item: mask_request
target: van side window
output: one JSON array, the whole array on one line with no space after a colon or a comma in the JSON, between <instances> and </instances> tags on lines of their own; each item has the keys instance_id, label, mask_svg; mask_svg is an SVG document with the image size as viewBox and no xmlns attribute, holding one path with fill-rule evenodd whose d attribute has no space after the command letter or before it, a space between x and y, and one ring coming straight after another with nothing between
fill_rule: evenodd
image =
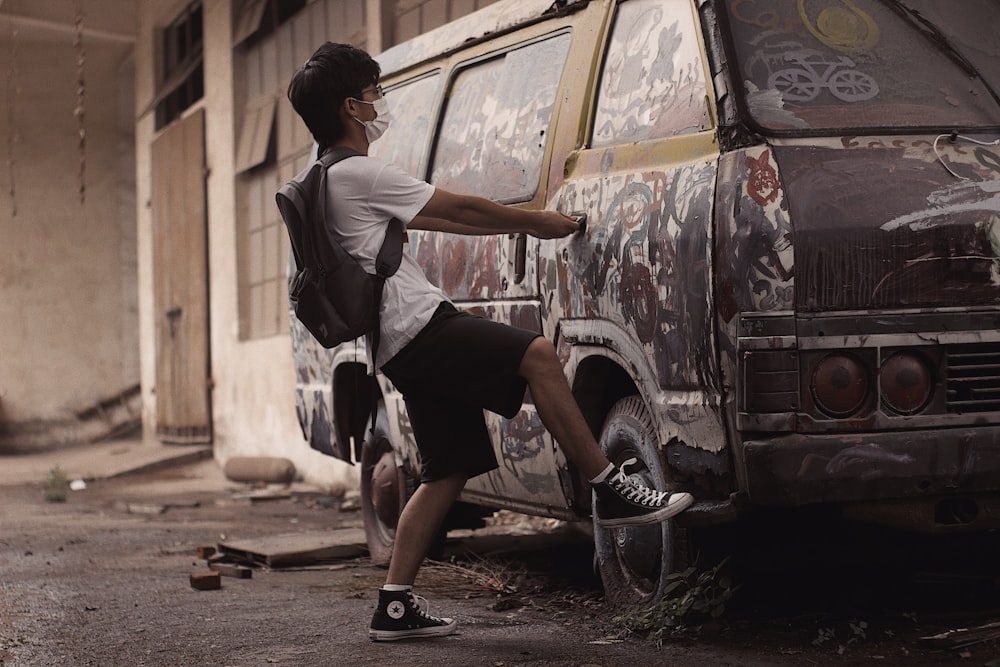
<instances>
[{"instance_id":1,"label":"van side window","mask_svg":"<svg viewBox=\"0 0 1000 667\"><path fill-rule=\"evenodd\" d=\"M689 0L630 0L619 5L601 76L592 140L594 147L666 137L710 128L699 34Z\"/></svg>"},{"instance_id":2,"label":"van side window","mask_svg":"<svg viewBox=\"0 0 1000 667\"><path fill-rule=\"evenodd\" d=\"M371 145L371 154L396 165L414 177L421 177L420 169L432 124L433 106L441 77L436 73L429 76L418 78L387 90L385 94L392 116L392 120L384 135Z\"/></svg>"},{"instance_id":3,"label":"van side window","mask_svg":"<svg viewBox=\"0 0 1000 667\"><path fill-rule=\"evenodd\" d=\"M484 196L505 203L530 200L538 188L549 125L570 42L570 35L564 33L507 52L499 57L476 63L460 72L452 86L437 142L430 182L447 190Z\"/></svg>"}]
</instances>

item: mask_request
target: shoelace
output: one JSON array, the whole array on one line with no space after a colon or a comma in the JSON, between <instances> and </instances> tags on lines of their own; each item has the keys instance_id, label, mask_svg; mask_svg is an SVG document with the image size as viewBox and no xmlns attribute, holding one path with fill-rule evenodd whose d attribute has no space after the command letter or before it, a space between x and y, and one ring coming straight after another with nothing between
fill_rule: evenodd
<instances>
[{"instance_id":1,"label":"shoelace","mask_svg":"<svg viewBox=\"0 0 1000 667\"><path fill-rule=\"evenodd\" d=\"M431 616L429 613L430 606L428 600L421 596L415 594L411 591L408 591L408 595L413 606L417 614L429 620L436 622L443 622L443 620L437 617Z\"/></svg>"},{"instance_id":2,"label":"shoelace","mask_svg":"<svg viewBox=\"0 0 1000 667\"><path fill-rule=\"evenodd\" d=\"M643 505L650 506L661 505L670 492L664 491L658 491L649 488L637 480L633 479L626 474L625 467L637 464L637 459L633 457L626 460L620 465L616 476L612 479L618 486L621 491L628 499Z\"/></svg>"}]
</instances>

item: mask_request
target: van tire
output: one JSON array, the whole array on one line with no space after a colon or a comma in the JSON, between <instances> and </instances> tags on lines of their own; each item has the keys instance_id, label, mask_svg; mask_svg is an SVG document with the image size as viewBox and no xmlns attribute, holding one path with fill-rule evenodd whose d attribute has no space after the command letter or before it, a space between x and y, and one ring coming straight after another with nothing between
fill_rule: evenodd
<instances>
[{"instance_id":1,"label":"van tire","mask_svg":"<svg viewBox=\"0 0 1000 667\"><path fill-rule=\"evenodd\" d=\"M394 543L396 527L400 513L416 487L416 480L401 466L397 465L389 433L386 413L380 404L374 430L368 430L361 452L361 477L360 482L361 510L370 558L375 565L388 566Z\"/></svg>"},{"instance_id":2,"label":"van tire","mask_svg":"<svg viewBox=\"0 0 1000 667\"><path fill-rule=\"evenodd\" d=\"M675 556L679 530L671 520L652 525L609 529L598 526L597 504L593 504L595 555L596 568L602 581L607 605L613 610L626 611L636 605L653 603L661 598L669 574L679 568ZM635 471L648 486L663 489L670 488L668 475L664 467L652 418L640 396L635 395L621 399L614 404L606 417L599 443L606 456L615 464L634 457L640 463L629 468L630 472Z\"/></svg>"}]
</instances>

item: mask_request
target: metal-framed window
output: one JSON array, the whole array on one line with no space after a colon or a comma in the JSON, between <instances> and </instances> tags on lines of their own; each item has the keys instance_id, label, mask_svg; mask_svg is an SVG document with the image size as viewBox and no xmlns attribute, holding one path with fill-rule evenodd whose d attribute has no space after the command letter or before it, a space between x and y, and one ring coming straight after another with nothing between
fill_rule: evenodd
<instances>
[{"instance_id":1,"label":"metal-framed window","mask_svg":"<svg viewBox=\"0 0 1000 667\"><path fill-rule=\"evenodd\" d=\"M161 33L161 56L158 92L154 101L156 121L156 129L160 129L179 117L183 112L204 96L203 50L203 4L199 0L192 3L169 25Z\"/></svg>"}]
</instances>

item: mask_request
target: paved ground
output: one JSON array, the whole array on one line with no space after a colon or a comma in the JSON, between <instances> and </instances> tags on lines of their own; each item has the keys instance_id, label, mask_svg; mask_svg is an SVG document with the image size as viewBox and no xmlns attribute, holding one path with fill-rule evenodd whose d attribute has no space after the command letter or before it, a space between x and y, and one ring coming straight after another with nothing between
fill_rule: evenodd
<instances>
[{"instance_id":1,"label":"paved ground","mask_svg":"<svg viewBox=\"0 0 1000 667\"><path fill-rule=\"evenodd\" d=\"M992 542L971 548L980 557L965 561L958 552L929 561L925 572L913 566L911 542L894 551L872 533L817 536L806 527L784 546L774 542L781 532L753 525L730 537L748 546L737 570L743 585L729 614L720 622L702 627L699 636L661 645L631 635L612 623L590 566L593 548L574 531L508 514L490 530L451 543L449 561L423 569L417 588L432 601L432 611L454 616L461 624L458 635L433 641L374 644L367 640L367 625L384 572L362 556L295 568L254 568L251 579L223 578L221 590L195 591L189 575L209 570L197 547L290 534L313 536L362 525L349 496L344 503L302 485L268 489L271 500L254 499L252 488L227 481L206 450L147 445L127 441L29 457L0 458L0 665L409 665L698 665L796 666L803 665L1000 665L1000 644L995 640L974 643L964 649L944 648L920 638L962 627L980 627L1000 619L996 601L998 569ZM71 477L90 477L86 489L68 492L66 503L45 502L42 484L56 464ZM504 534L519 534L513 551L501 549Z\"/></svg>"}]
</instances>

